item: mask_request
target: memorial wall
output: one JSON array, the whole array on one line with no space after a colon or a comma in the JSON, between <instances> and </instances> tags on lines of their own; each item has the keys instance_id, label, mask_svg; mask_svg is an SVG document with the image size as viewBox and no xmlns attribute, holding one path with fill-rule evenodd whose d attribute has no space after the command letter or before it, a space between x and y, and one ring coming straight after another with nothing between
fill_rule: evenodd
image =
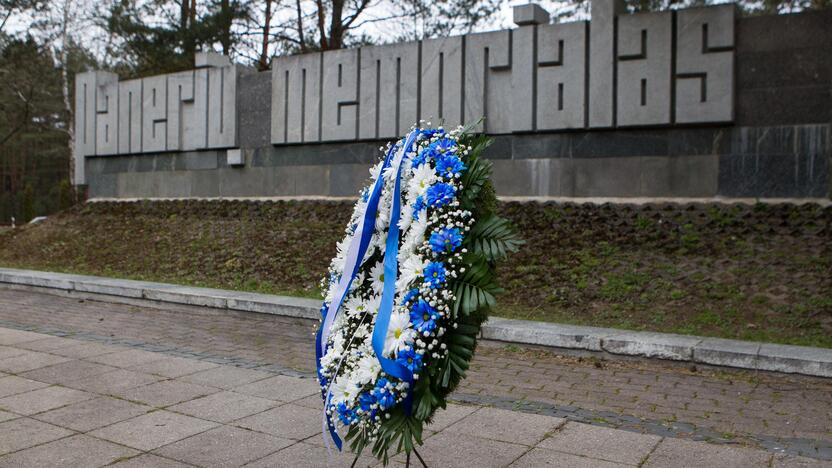
<instances>
[{"instance_id":1,"label":"memorial wall","mask_svg":"<svg viewBox=\"0 0 832 468\"><path fill-rule=\"evenodd\" d=\"M419 118L450 127L484 118L478 128L496 139L487 156L495 161L495 185L500 195L533 197L828 198L830 194L832 103L832 63L823 45L832 43L832 11L740 19L733 4L653 13L628 14L615 0L593 0L590 21L550 25L548 12L533 4L514 8L515 29L397 44L365 47L276 58L269 73L232 65L227 58L210 53L197 54L194 70L125 81L108 72L79 73L76 83L76 126L77 182L87 184L91 198L330 196L352 196L367 177L368 164L378 156L378 145L403 133Z\"/></svg>"}]
</instances>

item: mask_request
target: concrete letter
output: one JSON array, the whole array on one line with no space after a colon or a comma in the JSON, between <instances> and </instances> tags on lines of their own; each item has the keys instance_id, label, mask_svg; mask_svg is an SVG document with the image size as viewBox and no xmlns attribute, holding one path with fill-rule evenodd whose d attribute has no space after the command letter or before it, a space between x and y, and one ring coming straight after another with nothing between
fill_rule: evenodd
<instances>
[{"instance_id":1,"label":"concrete letter","mask_svg":"<svg viewBox=\"0 0 832 468\"><path fill-rule=\"evenodd\" d=\"M484 131L491 134L511 133L512 94L511 89L511 30L466 35L465 52L465 97L463 117L467 124L485 116L485 122L475 127L473 131Z\"/></svg>"},{"instance_id":2,"label":"concrete letter","mask_svg":"<svg viewBox=\"0 0 832 468\"><path fill-rule=\"evenodd\" d=\"M435 125L443 125L450 129L462 124L462 85L463 36L425 40L422 44L421 83L421 109L419 118L429 120Z\"/></svg>"},{"instance_id":3,"label":"concrete letter","mask_svg":"<svg viewBox=\"0 0 832 468\"><path fill-rule=\"evenodd\" d=\"M165 75L142 78L142 152L156 152L165 150L167 141L166 131L167 109L167 80Z\"/></svg>"},{"instance_id":4,"label":"concrete letter","mask_svg":"<svg viewBox=\"0 0 832 468\"><path fill-rule=\"evenodd\" d=\"M321 52L279 58L275 59L272 68L272 100L271 141L274 144L308 142L320 142L320 112Z\"/></svg>"},{"instance_id":5,"label":"concrete letter","mask_svg":"<svg viewBox=\"0 0 832 468\"><path fill-rule=\"evenodd\" d=\"M538 28L538 41L537 116L537 130L550 130L584 128L585 124L586 74L586 22L571 23L542 26Z\"/></svg>"},{"instance_id":6,"label":"concrete letter","mask_svg":"<svg viewBox=\"0 0 832 468\"><path fill-rule=\"evenodd\" d=\"M419 57L419 42L368 47L361 48L359 139L389 138L396 137L404 132L417 122Z\"/></svg>"},{"instance_id":7,"label":"concrete letter","mask_svg":"<svg viewBox=\"0 0 832 468\"><path fill-rule=\"evenodd\" d=\"M133 154L142 152L142 79L123 81L119 83L118 132L118 150L119 154Z\"/></svg>"},{"instance_id":8,"label":"concrete letter","mask_svg":"<svg viewBox=\"0 0 832 468\"><path fill-rule=\"evenodd\" d=\"M614 81L615 59L614 55L615 27L615 16L624 12L624 0L592 0L591 5L589 83L589 126L595 128L612 127L614 118Z\"/></svg>"},{"instance_id":9,"label":"concrete letter","mask_svg":"<svg viewBox=\"0 0 832 468\"><path fill-rule=\"evenodd\" d=\"M358 95L359 67L359 49L343 49L324 52L323 57L322 116L322 141L353 140L357 138Z\"/></svg>"}]
</instances>

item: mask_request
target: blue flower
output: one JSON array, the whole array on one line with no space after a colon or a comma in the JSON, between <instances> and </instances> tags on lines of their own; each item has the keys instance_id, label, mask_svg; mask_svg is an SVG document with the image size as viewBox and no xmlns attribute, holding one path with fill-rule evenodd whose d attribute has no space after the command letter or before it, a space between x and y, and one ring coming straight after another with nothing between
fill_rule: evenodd
<instances>
[{"instance_id":1,"label":"blue flower","mask_svg":"<svg viewBox=\"0 0 832 468\"><path fill-rule=\"evenodd\" d=\"M401 301L401 305L404 305L408 303L419 294L419 292L418 288L411 288L405 295L402 299Z\"/></svg>"},{"instance_id":2,"label":"blue flower","mask_svg":"<svg viewBox=\"0 0 832 468\"><path fill-rule=\"evenodd\" d=\"M428 188L427 193L427 201L430 206L440 207L452 201L455 196L455 189L451 184L445 183L437 183Z\"/></svg>"},{"instance_id":3,"label":"blue flower","mask_svg":"<svg viewBox=\"0 0 832 468\"><path fill-rule=\"evenodd\" d=\"M413 348L409 348L400 352L397 357L396 362L408 369L409 371L414 373L419 371L422 365L422 354L416 353Z\"/></svg>"},{"instance_id":4,"label":"blue flower","mask_svg":"<svg viewBox=\"0 0 832 468\"><path fill-rule=\"evenodd\" d=\"M420 298L418 302L412 307L410 314L410 319L415 329L421 333L433 331L436 327L435 319L437 318L436 311L427 302Z\"/></svg>"},{"instance_id":5,"label":"blue flower","mask_svg":"<svg viewBox=\"0 0 832 468\"><path fill-rule=\"evenodd\" d=\"M419 195L416 199L413 205L413 219L418 221L419 214L426 206L425 201L423 196Z\"/></svg>"},{"instance_id":6,"label":"blue flower","mask_svg":"<svg viewBox=\"0 0 832 468\"><path fill-rule=\"evenodd\" d=\"M424 271L425 283L429 285L431 289L435 289L443 284L446 278L446 272L443 263L439 262L430 262Z\"/></svg>"},{"instance_id":7,"label":"blue flower","mask_svg":"<svg viewBox=\"0 0 832 468\"><path fill-rule=\"evenodd\" d=\"M395 396L390 389L385 387L390 383L386 378L380 378L377 382L375 387L372 392L372 395L376 402L383 411L391 407L395 404Z\"/></svg>"},{"instance_id":8,"label":"blue flower","mask_svg":"<svg viewBox=\"0 0 832 468\"><path fill-rule=\"evenodd\" d=\"M450 253L460 247L462 242L462 236L460 230L457 228L444 228L432 233L429 241L432 251L436 253Z\"/></svg>"},{"instance_id":9,"label":"blue flower","mask_svg":"<svg viewBox=\"0 0 832 468\"><path fill-rule=\"evenodd\" d=\"M435 170L438 175L451 178L462 171L466 169L465 164L455 155L452 152L437 159Z\"/></svg>"},{"instance_id":10,"label":"blue flower","mask_svg":"<svg viewBox=\"0 0 832 468\"><path fill-rule=\"evenodd\" d=\"M367 412L371 411L371 407L376 403L375 399L371 393L367 392L364 392L360 394L358 399L360 408L364 411Z\"/></svg>"},{"instance_id":11,"label":"blue flower","mask_svg":"<svg viewBox=\"0 0 832 468\"><path fill-rule=\"evenodd\" d=\"M349 408L343 403L339 403L336 408L337 413L340 420L344 425L350 425L357 418L353 409Z\"/></svg>"}]
</instances>

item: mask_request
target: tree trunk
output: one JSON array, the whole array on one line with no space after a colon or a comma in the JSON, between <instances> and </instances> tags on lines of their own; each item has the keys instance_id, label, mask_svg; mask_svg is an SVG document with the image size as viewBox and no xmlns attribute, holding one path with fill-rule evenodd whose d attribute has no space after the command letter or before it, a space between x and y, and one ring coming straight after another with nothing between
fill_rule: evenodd
<instances>
[{"instance_id":1,"label":"tree trunk","mask_svg":"<svg viewBox=\"0 0 832 468\"><path fill-rule=\"evenodd\" d=\"M61 79L61 86L64 108L67 117L68 151L69 157L68 166L70 183L75 184L75 161L77 156L75 152L74 115L72 107L69 86L69 65L68 63L69 53L68 49L70 44L69 31L70 11L72 4L72 0L64 0L60 40L61 46L60 56Z\"/></svg>"},{"instance_id":2,"label":"tree trunk","mask_svg":"<svg viewBox=\"0 0 832 468\"><path fill-rule=\"evenodd\" d=\"M332 11L329 38L329 49L341 49L343 46L343 20L342 16L343 14L344 0L332 0Z\"/></svg>"},{"instance_id":3,"label":"tree trunk","mask_svg":"<svg viewBox=\"0 0 832 468\"><path fill-rule=\"evenodd\" d=\"M229 0L221 0L221 33L220 40L224 55L230 56L231 52L231 37L232 13L230 9Z\"/></svg>"},{"instance_id":4,"label":"tree trunk","mask_svg":"<svg viewBox=\"0 0 832 468\"><path fill-rule=\"evenodd\" d=\"M269 69L269 45L270 35L271 13L272 0L265 0L266 3L265 8L265 16L260 57L258 63L258 68L261 72Z\"/></svg>"},{"instance_id":5,"label":"tree trunk","mask_svg":"<svg viewBox=\"0 0 832 468\"><path fill-rule=\"evenodd\" d=\"M300 0L296 0L297 26L300 49L301 53L305 53L307 50L304 36L303 21L302 12L301 7Z\"/></svg>"}]
</instances>

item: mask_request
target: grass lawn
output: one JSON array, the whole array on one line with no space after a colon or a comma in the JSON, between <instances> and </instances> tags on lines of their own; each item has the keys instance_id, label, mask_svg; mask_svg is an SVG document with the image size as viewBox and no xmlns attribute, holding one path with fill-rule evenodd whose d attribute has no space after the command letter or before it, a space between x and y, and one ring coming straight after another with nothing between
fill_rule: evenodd
<instances>
[{"instance_id":1,"label":"grass lawn","mask_svg":"<svg viewBox=\"0 0 832 468\"><path fill-rule=\"evenodd\" d=\"M499 210L514 222L527 244L499 268L500 281L506 290L494 314L507 317L607 327L701 335L826 347L832 347L832 208L813 205L618 205L503 203ZM1 266L107 276L319 298L319 285L351 210L351 203L317 201L277 202L218 202L182 201L178 202L95 203L52 217L44 223L0 232L0 262Z\"/></svg>"}]
</instances>

